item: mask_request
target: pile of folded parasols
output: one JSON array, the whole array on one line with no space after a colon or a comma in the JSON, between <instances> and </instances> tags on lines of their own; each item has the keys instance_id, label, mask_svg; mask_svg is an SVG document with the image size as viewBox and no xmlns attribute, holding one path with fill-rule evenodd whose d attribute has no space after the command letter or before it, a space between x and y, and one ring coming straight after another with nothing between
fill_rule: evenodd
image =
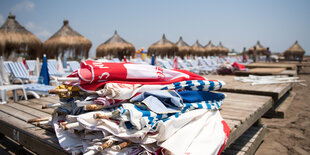
<instances>
[{"instance_id":1,"label":"pile of folded parasols","mask_svg":"<svg viewBox=\"0 0 310 155\"><path fill-rule=\"evenodd\" d=\"M53 126L60 145L66 150L73 154L81 153L86 154L95 154L99 153L104 154L219 154L223 149L230 133L230 130L218 111L223 102L225 94L210 91L221 89L225 84L223 81L213 80L208 80L200 76L190 72L182 70L171 70L149 65L128 63L106 63L88 60L81 63L80 68L66 78L59 78L58 81L63 81L63 85L58 86L55 90L49 92L59 94L60 99L59 103L43 105L43 108L48 108L57 107L50 121Z\"/></svg>"}]
</instances>

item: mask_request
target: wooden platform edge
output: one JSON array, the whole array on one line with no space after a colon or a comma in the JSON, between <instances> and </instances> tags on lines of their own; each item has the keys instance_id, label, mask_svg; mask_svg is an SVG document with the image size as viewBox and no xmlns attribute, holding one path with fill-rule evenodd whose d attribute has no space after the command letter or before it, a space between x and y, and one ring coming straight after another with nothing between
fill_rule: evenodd
<instances>
[{"instance_id":1,"label":"wooden platform edge","mask_svg":"<svg viewBox=\"0 0 310 155\"><path fill-rule=\"evenodd\" d=\"M32 130L43 130L47 132L49 131L47 131L38 127L32 126L24 121L20 120L2 112L1 111L0 128L0 132L20 144L32 151L33 151L38 154L45 154L49 155L62 154L69 154L63 150L59 145L57 141L57 143L55 143L55 138L54 140L49 138L48 139L44 138L40 138L40 136L44 136L43 134L41 135L33 135L33 133L29 132L29 128L35 128ZM5 117L5 120L1 119ZM50 133L51 135L55 133Z\"/></svg>"},{"instance_id":2,"label":"wooden platform edge","mask_svg":"<svg viewBox=\"0 0 310 155\"><path fill-rule=\"evenodd\" d=\"M264 117L273 118L285 118L285 113L286 111L293 102L294 98L296 94L295 92L289 91L284 95L283 96L276 104L275 102L274 106L264 115Z\"/></svg>"},{"instance_id":3,"label":"wooden platform edge","mask_svg":"<svg viewBox=\"0 0 310 155\"><path fill-rule=\"evenodd\" d=\"M296 94L295 92L290 92L288 96L275 110L274 117L285 118L285 113L287 109L288 109L293 102L294 98L295 98Z\"/></svg>"},{"instance_id":4,"label":"wooden platform edge","mask_svg":"<svg viewBox=\"0 0 310 155\"><path fill-rule=\"evenodd\" d=\"M260 109L252 116L245 122L240 125L237 130L231 131L235 133L233 134L231 134L228 139L226 144L225 148L227 148L235 141L250 127L256 122L268 111L272 108L272 105L273 101L271 97L269 97L269 101Z\"/></svg>"},{"instance_id":5,"label":"wooden platform edge","mask_svg":"<svg viewBox=\"0 0 310 155\"><path fill-rule=\"evenodd\" d=\"M256 152L260 145L263 141L265 135L267 131L267 126L265 125L260 125L258 126L253 126L250 128L238 139L236 141L233 145L224 150L223 155L229 155L233 154L244 155L252 155Z\"/></svg>"}]
</instances>

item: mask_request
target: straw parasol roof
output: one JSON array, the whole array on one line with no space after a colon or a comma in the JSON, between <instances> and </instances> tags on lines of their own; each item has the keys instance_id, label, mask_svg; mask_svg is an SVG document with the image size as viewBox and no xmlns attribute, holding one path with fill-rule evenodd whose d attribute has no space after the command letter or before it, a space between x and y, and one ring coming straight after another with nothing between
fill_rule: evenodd
<instances>
[{"instance_id":1,"label":"straw parasol roof","mask_svg":"<svg viewBox=\"0 0 310 155\"><path fill-rule=\"evenodd\" d=\"M205 53L205 48L200 44L198 40L196 40L196 42L192 45L193 51L193 55L198 56L203 56Z\"/></svg>"},{"instance_id":2,"label":"straw parasol roof","mask_svg":"<svg viewBox=\"0 0 310 155\"><path fill-rule=\"evenodd\" d=\"M135 52L135 47L130 43L126 41L118 35L117 31L115 31L114 35L106 41L97 47L96 52L96 57L110 56L117 57L120 59L123 59L125 55L127 57L134 56Z\"/></svg>"},{"instance_id":3,"label":"straw parasol roof","mask_svg":"<svg viewBox=\"0 0 310 155\"><path fill-rule=\"evenodd\" d=\"M156 56L157 56L166 57L164 56L173 57L177 52L178 54L178 47L172 42L166 39L165 34L163 34L162 39L155 43L151 45L148 49L148 55L150 56L154 54Z\"/></svg>"},{"instance_id":4,"label":"straw parasol roof","mask_svg":"<svg viewBox=\"0 0 310 155\"><path fill-rule=\"evenodd\" d=\"M15 15L10 14L5 22L0 28L0 52L1 56L2 54L6 57L8 57L12 54L16 52L17 53L24 53L34 57L36 56L38 51L42 48L42 44L41 40L32 33L26 29L16 21L15 16Z\"/></svg>"},{"instance_id":5,"label":"straw parasol roof","mask_svg":"<svg viewBox=\"0 0 310 155\"><path fill-rule=\"evenodd\" d=\"M88 57L88 52L92 45L91 41L86 38L79 33L74 30L70 27L68 19L63 21L63 26L53 35L50 38L44 42L44 48L46 53L49 58L51 57L55 57L60 56L58 55L64 56L65 52L73 52L71 53L74 58L83 57Z\"/></svg>"},{"instance_id":6,"label":"straw parasol roof","mask_svg":"<svg viewBox=\"0 0 310 155\"><path fill-rule=\"evenodd\" d=\"M191 47L185 42L184 42L182 37L181 36L177 42L176 41L176 45L178 48L178 52L177 56L180 56L183 60L184 56L191 54L193 52L192 47Z\"/></svg>"},{"instance_id":7,"label":"straw parasol roof","mask_svg":"<svg viewBox=\"0 0 310 155\"><path fill-rule=\"evenodd\" d=\"M296 60L299 59L297 60L302 60L303 57L305 53L305 51L298 43L298 41L296 41L291 47L286 50L283 54L284 55L286 59Z\"/></svg>"},{"instance_id":8,"label":"straw parasol roof","mask_svg":"<svg viewBox=\"0 0 310 155\"><path fill-rule=\"evenodd\" d=\"M253 54L254 50L254 47L256 47L256 53L254 53L259 55L264 53L265 50L266 52L266 48L265 47L261 45L259 41L257 41L257 44L250 48L249 47L248 54Z\"/></svg>"},{"instance_id":9,"label":"straw parasol roof","mask_svg":"<svg viewBox=\"0 0 310 155\"><path fill-rule=\"evenodd\" d=\"M211 42L211 39L208 44L205 46L205 52L206 50L205 55L205 56L209 56L207 55L214 56L216 54L217 50L216 46Z\"/></svg>"},{"instance_id":10,"label":"straw parasol roof","mask_svg":"<svg viewBox=\"0 0 310 155\"><path fill-rule=\"evenodd\" d=\"M221 42L219 42L218 48L220 56L221 55L228 55L229 49L223 46Z\"/></svg>"}]
</instances>

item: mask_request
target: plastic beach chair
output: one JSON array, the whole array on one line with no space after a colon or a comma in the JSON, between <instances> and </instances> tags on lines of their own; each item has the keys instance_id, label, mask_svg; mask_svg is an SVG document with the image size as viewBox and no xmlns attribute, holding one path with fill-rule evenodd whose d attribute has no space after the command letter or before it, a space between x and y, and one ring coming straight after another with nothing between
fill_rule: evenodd
<instances>
[{"instance_id":1,"label":"plastic beach chair","mask_svg":"<svg viewBox=\"0 0 310 155\"><path fill-rule=\"evenodd\" d=\"M8 91L12 90L13 92L13 96L15 102L16 100L17 102L18 98L17 90L21 90L23 91L23 95L26 101L27 100L28 100L25 88L23 85L1 85L0 88L0 94L2 101L1 100L0 104L5 104L7 101L7 91Z\"/></svg>"},{"instance_id":2,"label":"plastic beach chair","mask_svg":"<svg viewBox=\"0 0 310 155\"><path fill-rule=\"evenodd\" d=\"M4 67L6 72L10 74L11 74L11 70L10 69L9 63L11 63L11 61L4 61Z\"/></svg>"},{"instance_id":3,"label":"plastic beach chair","mask_svg":"<svg viewBox=\"0 0 310 155\"><path fill-rule=\"evenodd\" d=\"M36 60L26 60L26 63L29 69L29 71L34 71L35 70Z\"/></svg>"},{"instance_id":4,"label":"plastic beach chair","mask_svg":"<svg viewBox=\"0 0 310 155\"><path fill-rule=\"evenodd\" d=\"M5 81L3 76L6 76L4 75L6 74L2 73L0 75L0 94L1 100L0 104L5 104L7 101L7 91L13 90L11 91L13 91L13 95L14 101L17 101L18 99L17 90L21 90L23 91L23 95L26 101L28 99L26 93L26 91L23 85L14 85L8 84L4 85L4 81ZM7 72L6 71L4 63L2 63L3 61L0 61L1 65L0 63L0 69L1 69L0 72Z\"/></svg>"},{"instance_id":5,"label":"plastic beach chair","mask_svg":"<svg viewBox=\"0 0 310 155\"><path fill-rule=\"evenodd\" d=\"M80 63L79 63L76 61L68 61L67 63L70 67L72 71L73 72L79 69L80 67Z\"/></svg>"},{"instance_id":6,"label":"plastic beach chair","mask_svg":"<svg viewBox=\"0 0 310 155\"><path fill-rule=\"evenodd\" d=\"M39 77L37 76L33 76L29 75L29 71L27 70L22 62L9 62L9 64L10 70L13 75L14 78L16 79L32 81L37 81Z\"/></svg>"},{"instance_id":7,"label":"plastic beach chair","mask_svg":"<svg viewBox=\"0 0 310 155\"><path fill-rule=\"evenodd\" d=\"M40 99L40 95L47 95L49 90L55 88L55 86L51 86L42 84L34 83L24 84L23 80L36 81L38 81L39 77L37 76L30 76L23 63L19 62L11 62L13 63L9 63L10 69L15 79L19 80L26 91L26 93L31 94L35 97Z\"/></svg>"}]
</instances>

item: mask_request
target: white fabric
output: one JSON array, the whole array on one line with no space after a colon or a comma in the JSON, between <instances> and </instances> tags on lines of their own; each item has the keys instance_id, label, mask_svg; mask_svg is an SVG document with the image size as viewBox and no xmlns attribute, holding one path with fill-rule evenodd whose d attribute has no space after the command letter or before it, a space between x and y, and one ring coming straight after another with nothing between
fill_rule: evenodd
<instances>
[{"instance_id":1,"label":"white fabric","mask_svg":"<svg viewBox=\"0 0 310 155\"><path fill-rule=\"evenodd\" d=\"M163 69L149 65L139 64L124 64L124 66L127 70L127 75L126 79L135 79L139 78L148 79L158 79L160 77L164 78L165 77L163 73ZM146 73L148 74L145 74Z\"/></svg>"},{"instance_id":2,"label":"white fabric","mask_svg":"<svg viewBox=\"0 0 310 155\"><path fill-rule=\"evenodd\" d=\"M34 71L33 75L39 77L40 76L40 72L41 68L40 69L41 64L40 66L40 61L38 57L36 59Z\"/></svg>"},{"instance_id":3,"label":"white fabric","mask_svg":"<svg viewBox=\"0 0 310 155\"><path fill-rule=\"evenodd\" d=\"M65 73L62 62L60 57L58 57L58 58L57 62L58 60L57 65L57 69L58 73L63 74Z\"/></svg>"},{"instance_id":4,"label":"white fabric","mask_svg":"<svg viewBox=\"0 0 310 155\"><path fill-rule=\"evenodd\" d=\"M158 90L168 85L151 85L133 84L114 83L106 83L104 89L96 92L101 96L105 96L109 99L118 99L120 100L129 99L134 95L137 93L139 93L152 90Z\"/></svg>"},{"instance_id":5,"label":"white fabric","mask_svg":"<svg viewBox=\"0 0 310 155\"><path fill-rule=\"evenodd\" d=\"M122 122L119 124L110 120L106 119L97 120L93 118L93 115L96 113L101 113L99 114L104 115L107 113L102 111L98 111L96 112L90 112L83 114L79 115L77 120L87 129L96 130L104 130L118 137L130 140L135 143L142 143L143 138L147 133L149 130L149 128L144 128L141 130L126 130L123 126ZM156 141L152 140L150 141L143 142L144 143L152 143Z\"/></svg>"},{"instance_id":6,"label":"white fabric","mask_svg":"<svg viewBox=\"0 0 310 155\"><path fill-rule=\"evenodd\" d=\"M220 111L212 111L204 109L200 109L185 113L178 118L169 120L160 126L160 130L159 135L161 135L159 141L159 146L160 146L168 150L173 154L182 154L201 155L199 154L212 155L217 154L226 139L226 136L223 130L223 124L220 122L223 120L219 112ZM191 121L187 120L191 119Z\"/></svg>"},{"instance_id":7,"label":"white fabric","mask_svg":"<svg viewBox=\"0 0 310 155\"><path fill-rule=\"evenodd\" d=\"M59 117L56 115L54 115L53 118L53 124L56 135L56 136L61 147L68 151L71 150L69 151L75 150L80 147L83 146L82 141L80 137L72 133L68 130L62 130L59 126L58 121L61 120L65 120L65 118L63 117Z\"/></svg>"},{"instance_id":8,"label":"white fabric","mask_svg":"<svg viewBox=\"0 0 310 155\"><path fill-rule=\"evenodd\" d=\"M209 110L205 109L199 109L191 111L185 113L176 118L170 119L168 121L160 123L157 134L147 134L151 129L147 127L141 128L141 130L126 130L121 123L120 125L110 120L104 119L98 121L93 118L93 114L98 113L104 114L104 112L91 112L83 114L78 116L77 120L87 129L98 130L104 130L118 137L130 140L134 142L134 143L149 144L153 143L157 141L158 145L168 150L173 154L184 154L188 153L193 154L216 154L220 149L224 143L226 139L226 135L223 129L223 124L220 122L223 120L218 111ZM134 120L141 123L138 118L122 118L125 120L129 119Z\"/></svg>"}]
</instances>

